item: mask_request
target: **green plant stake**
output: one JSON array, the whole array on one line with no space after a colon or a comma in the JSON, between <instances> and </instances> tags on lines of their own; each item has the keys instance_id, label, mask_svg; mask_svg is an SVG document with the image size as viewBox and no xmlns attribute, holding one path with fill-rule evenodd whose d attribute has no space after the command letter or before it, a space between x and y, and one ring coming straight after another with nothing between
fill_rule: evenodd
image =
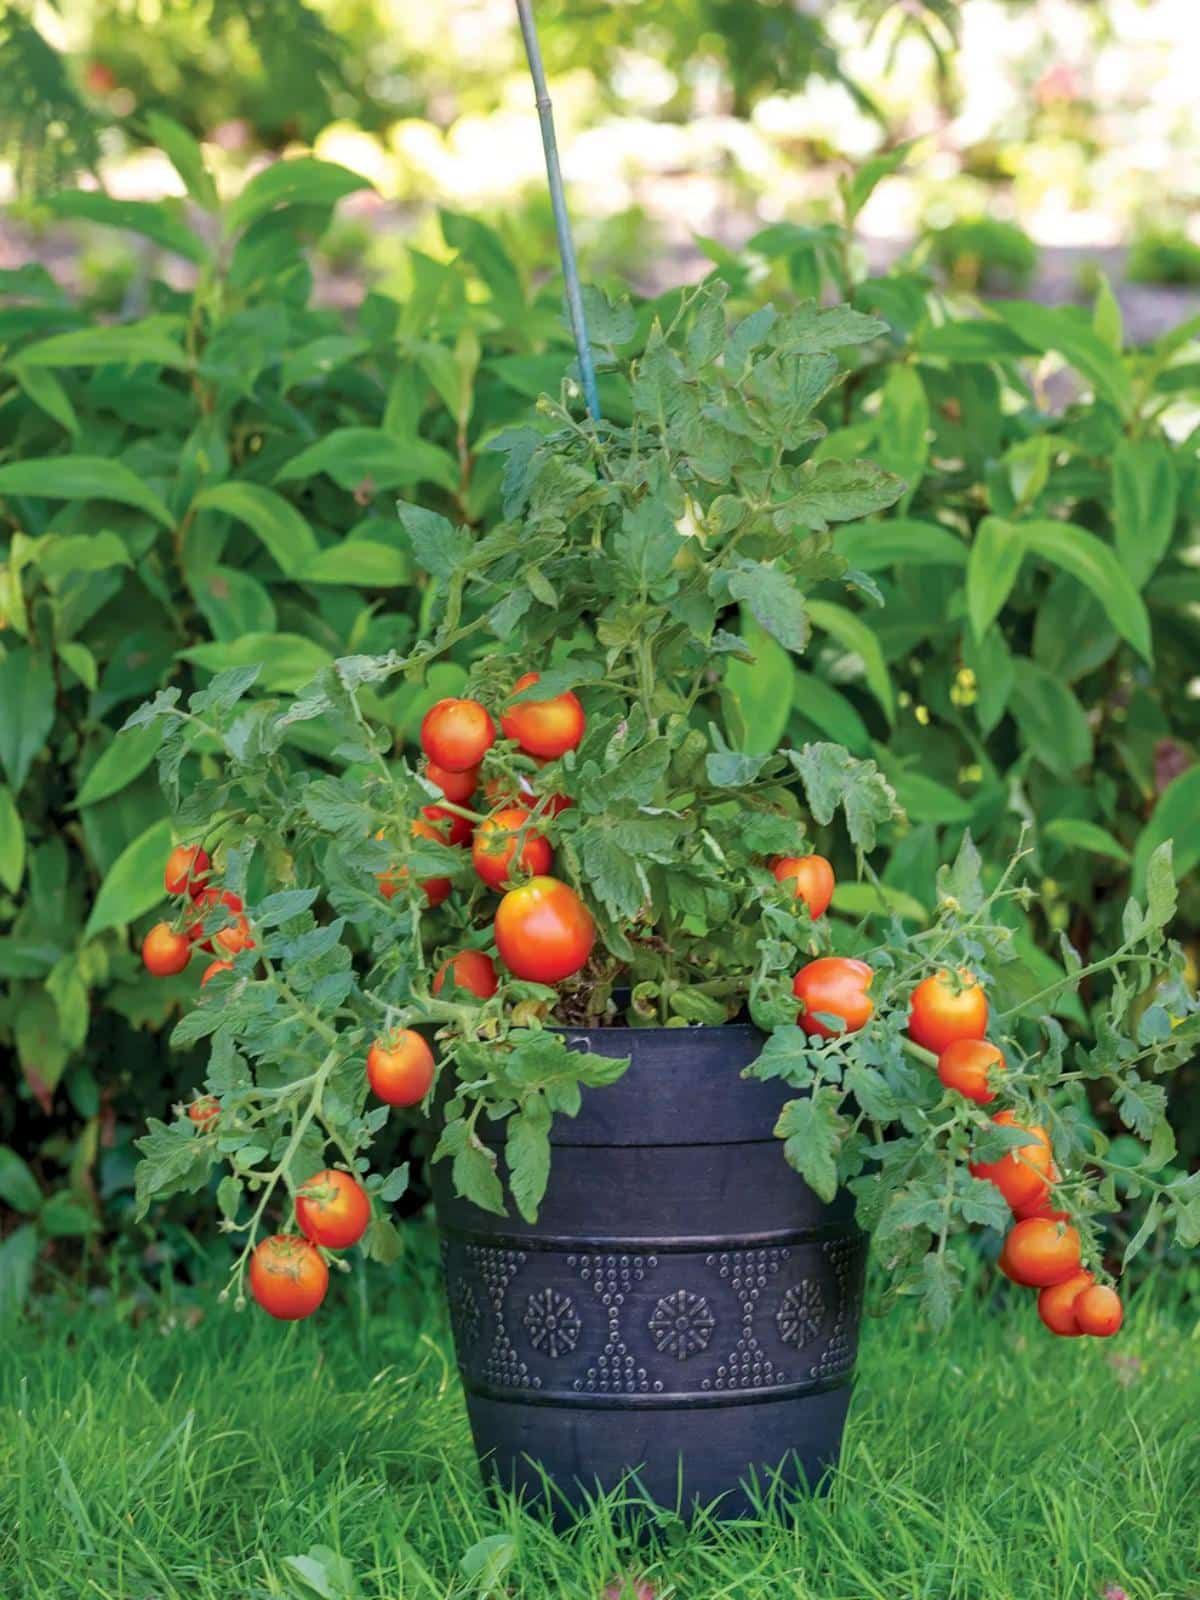
<instances>
[{"instance_id":1,"label":"green plant stake","mask_svg":"<svg viewBox=\"0 0 1200 1600\"><path fill-rule=\"evenodd\" d=\"M518 15L535 93L558 245L564 276L569 316L578 354L583 391L589 415L596 420L601 417L595 369L588 337L581 287L567 210L550 99L530 0L516 0Z\"/></svg>"}]
</instances>

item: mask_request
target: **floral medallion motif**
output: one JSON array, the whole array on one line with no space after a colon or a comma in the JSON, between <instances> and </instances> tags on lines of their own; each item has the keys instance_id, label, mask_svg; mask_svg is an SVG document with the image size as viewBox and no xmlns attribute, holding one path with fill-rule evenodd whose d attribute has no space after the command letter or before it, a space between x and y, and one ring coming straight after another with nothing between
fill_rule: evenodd
<instances>
[{"instance_id":1,"label":"floral medallion motif","mask_svg":"<svg viewBox=\"0 0 1200 1600\"><path fill-rule=\"evenodd\" d=\"M681 1290L659 1299L648 1325L658 1351L682 1361L706 1349L711 1340L715 1325L715 1319L704 1297Z\"/></svg>"},{"instance_id":2,"label":"floral medallion motif","mask_svg":"<svg viewBox=\"0 0 1200 1600\"><path fill-rule=\"evenodd\" d=\"M552 1358L556 1358L575 1349L581 1333L581 1323L570 1298L549 1287L528 1296L522 1321L534 1349Z\"/></svg>"},{"instance_id":3,"label":"floral medallion motif","mask_svg":"<svg viewBox=\"0 0 1200 1600\"><path fill-rule=\"evenodd\" d=\"M812 1280L805 1280L788 1289L782 1298L776 1317L777 1328L782 1342L799 1349L819 1335L826 1308L820 1285Z\"/></svg>"}]
</instances>

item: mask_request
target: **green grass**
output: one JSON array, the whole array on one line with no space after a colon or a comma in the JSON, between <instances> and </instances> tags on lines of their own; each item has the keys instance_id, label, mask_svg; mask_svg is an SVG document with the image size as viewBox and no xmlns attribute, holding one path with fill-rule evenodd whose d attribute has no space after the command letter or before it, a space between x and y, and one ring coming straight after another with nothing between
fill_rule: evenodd
<instances>
[{"instance_id":1,"label":"green grass","mask_svg":"<svg viewBox=\"0 0 1200 1600\"><path fill-rule=\"evenodd\" d=\"M385 1304L381 1275L356 1274L346 1301L304 1326L285 1329L250 1311L241 1317L207 1299L56 1304L31 1326L7 1336L0 1359L0 1597L10 1600L424 1600L495 1596L602 1600L609 1585L645 1581L656 1600L1100 1600L1109 1586L1135 1600L1193 1600L1200 1595L1200 1340L1189 1314L1142 1298L1119 1340L1066 1342L1043 1336L1025 1296L967 1308L948 1336L934 1340L907 1311L869 1322L843 1463L827 1499L797 1501L784 1516L738 1525L683 1528L667 1518L639 1548L615 1505L600 1506L563 1540L510 1504L493 1505L481 1492L422 1234L420 1250Z\"/></svg>"}]
</instances>

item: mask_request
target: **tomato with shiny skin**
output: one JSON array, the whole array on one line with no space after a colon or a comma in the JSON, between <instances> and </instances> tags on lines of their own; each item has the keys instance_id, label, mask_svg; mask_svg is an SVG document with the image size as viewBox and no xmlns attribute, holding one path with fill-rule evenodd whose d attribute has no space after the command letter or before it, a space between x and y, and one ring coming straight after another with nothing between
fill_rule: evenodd
<instances>
[{"instance_id":1,"label":"tomato with shiny skin","mask_svg":"<svg viewBox=\"0 0 1200 1600\"><path fill-rule=\"evenodd\" d=\"M375 1095L386 1104L398 1107L412 1106L423 1100L431 1087L435 1076L435 1058L429 1045L422 1035L411 1029L403 1029L388 1040L376 1040L369 1049L366 1064L368 1080Z\"/></svg>"},{"instance_id":2,"label":"tomato with shiny skin","mask_svg":"<svg viewBox=\"0 0 1200 1600\"><path fill-rule=\"evenodd\" d=\"M829 861L820 855L813 854L801 857L778 857L771 864L771 870L776 880L783 886L791 885L794 898L803 901L814 920L823 915L831 903L835 886L835 877Z\"/></svg>"},{"instance_id":3,"label":"tomato with shiny skin","mask_svg":"<svg viewBox=\"0 0 1200 1600\"><path fill-rule=\"evenodd\" d=\"M951 1044L962 1039L981 1040L986 1032L988 1009L986 994L972 974L964 970L955 975L944 969L918 983L911 997L908 1033L914 1042L940 1056Z\"/></svg>"},{"instance_id":4,"label":"tomato with shiny skin","mask_svg":"<svg viewBox=\"0 0 1200 1600\"><path fill-rule=\"evenodd\" d=\"M187 934L172 928L170 924L164 921L154 925L145 936L142 946L142 959L148 971L158 977L177 975L185 969L191 957L192 946Z\"/></svg>"},{"instance_id":5,"label":"tomato with shiny skin","mask_svg":"<svg viewBox=\"0 0 1200 1600\"><path fill-rule=\"evenodd\" d=\"M1123 1322L1123 1306L1119 1294L1110 1287L1103 1285L1094 1285L1083 1290L1073 1303L1073 1308L1079 1330L1082 1334L1094 1337L1109 1337L1118 1332Z\"/></svg>"},{"instance_id":6,"label":"tomato with shiny skin","mask_svg":"<svg viewBox=\"0 0 1200 1600\"><path fill-rule=\"evenodd\" d=\"M316 1247L298 1235L275 1235L259 1242L252 1253L249 1270L250 1293L260 1307L279 1320L292 1321L307 1318L321 1305L327 1291L329 1279L328 1267Z\"/></svg>"},{"instance_id":7,"label":"tomato with shiny skin","mask_svg":"<svg viewBox=\"0 0 1200 1600\"><path fill-rule=\"evenodd\" d=\"M997 1160L989 1162L969 1162L969 1170L974 1177L995 1184L1011 1207L1032 1205L1049 1189L1051 1166L1051 1151L1048 1137L1044 1129L1038 1126L1027 1127L1019 1123L1012 1111L1000 1111L992 1120L999 1125L1017 1127L1029 1135L1029 1142L1012 1148Z\"/></svg>"},{"instance_id":8,"label":"tomato with shiny skin","mask_svg":"<svg viewBox=\"0 0 1200 1600\"><path fill-rule=\"evenodd\" d=\"M356 1244L365 1232L370 1220L371 1207L366 1191L349 1173L334 1168L316 1174L301 1185L296 1195L295 1208L298 1225L311 1243L330 1249L344 1249Z\"/></svg>"},{"instance_id":9,"label":"tomato with shiny skin","mask_svg":"<svg viewBox=\"0 0 1200 1600\"><path fill-rule=\"evenodd\" d=\"M445 698L435 703L423 717L420 732L420 742L426 756L437 766L450 772L461 773L478 766L486 752L496 740L496 730L492 717L483 705L472 699Z\"/></svg>"},{"instance_id":10,"label":"tomato with shiny skin","mask_svg":"<svg viewBox=\"0 0 1200 1600\"><path fill-rule=\"evenodd\" d=\"M234 964L230 961L222 959L216 959L209 963L201 977L200 984L202 988L220 973L234 970Z\"/></svg>"},{"instance_id":11,"label":"tomato with shiny skin","mask_svg":"<svg viewBox=\"0 0 1200 1600\"><path fill-rule=\"evenodd\" d=\"M238 917L243 911L243 901L235 892L206 886L193 900L193 907L200 917L188 927L188 937L202 950L213 951L216 934L205 935L204 923L218 907L222 907L233 917ZM227 925L231 928L238 926L234 923ZM229 953L236 953L236 945Z\"/></svg>"},{"instance_id":12,"label":"tomato with shiny skin","mask_svg":"<svg viewBox=\"0 0 1200 1600\"><path fill-rule=\"evenodd\" d=\"M476 950L463 950L441 964L432 982L432 991L435 996L440 994L448 976L452 978L452 987L467 991L479 999L489 999L496 993L498 981L494 963L486 953Z\"/></svg>"},{"instance_id":13,"label":"tomato with shiny skin","mask_svg":"<svg viewBox=\"0 0 1200 1600\"><path fill-rule=\"evenodd\" d=\"M187 1109L187 1114L190 1120L202 1131L217 1120L220 1114L220 1108L219 1103L213 1095L205 1095L190 1103Z\"/></svg>"},{"instance_id":14,"label":"tomato with shiny skin","mask_svg":"<svg viewBox=\"0 0 1200 1600\"><path fill-rule=\"evenodd\" d=\"M1063 1281L1079 1271L1081 1263L1080 1236L1073 1226L1039 1218L1016 1221L1006 1238L1005 1253L1015 1280L1030 1287L1044 1288Z\"/></svg>"},{"instance_id":15,"label":"tomato with shiny skin","mask_svg":"<svg viewBox=\"0 0 1200 1600\"><path fill-rule=\"evenodd\" d=\"M1054 1206L1051 1198L1050 1187L1060 1181L1060 1175L1057 1168L1051 1165L1047 1185L1030 1201L1012 1208L1014 1217L1018 1220L1037 1218L1055 1221L1069 1221L1069 1213L1065 1210Z\"/></svg>"},{"instance_id":16,"label":"tomato with shiny skin","mask_svg":"<svg viewBox=\"0 0 1200 1600\"><path fill-rule=\"evenodd\" d=\"M475 832L472 848L472 861L478 876L491 887L499 889L508 884L517 848L517 836L530 819L531 813L521 806L511 806L496 812L481 824ZM523 875L545 875L553 863L553 851L547 839L533 827L526 831L521 847L518 871Z\"/></svg>"},{"instance_id":17,"label":"tomato with shiny skin","mask_svg":"<svg viewBox=\"0 0 1200 1600\"><path fill-rule=\"evenodd\" d=\"M1005 1058L998 1048L985 1040L959 1039L950 1044L939 1056L937 1069L939 1080L945 1088L955 1091L977 1104L986 1104L994 1099L996 1091L989 1086L989 1070L998 1073L1006 1069Z\"/></svg>"},{"instance_id":18,"label":"tomato with shiny skin","mask_svg":"<svg viewBox=\"0 0 1200 1600\"><path fill-rule=\"evenodd\" d=\"M545 700L526 699L508 707L501 715L501 726L505 737L514 740L525 753L546 760L556 759L579 745L586 729L586 717L582 704L574 693L569 690ZM517 695L539 681L540 675L534 671L518 677L511 694Z\"/></svg>"},{"instance_id":19,"label":"tomato with shiny skin","mask_svg":"<svg viewBox=\"0 0 1200 1600\"><path fill-rule=\"evenodd\" d=\"M867 991L874 973L867 963L857 959L844 957L822 957L808 963L794 975L793 993L803 1006L798 1018L800 1027L807 1033L825 1038L856 1032L868 1023L875 1007ZM841 1030L832 1028L819 1019L821 1015L842 1019Z\"/></svg>"},{"instance_id":20,"label":"tomato with shiny skin","mask_svg":"<svg viewBox=\"0 0 1200 1600\"><path fill-rule=\"evenodd\" d=\"M434 826L435 832L440 841L451 846L463 846L472 839L472 824L470 819L437 805L421 806L421 815Z\"/></svg>"},{"instance_id":21,"label":"tomato with shiny skin","mask_svg":"<svg viewBox=\"0 0 1200 1600\"><path fill-rule=\"evenodd\" d=\"M478 785L479 771L478 764L457 772L440 766L435 762L429 761L426 767L426 776L441 789L442 793L447 800L460 805L464 804L472 798Z\"/></svg>"},{"instance_id":22,"label":"tomato with shiny skin","mask_svg":"<svg viewBox=\"0 0 1200 1600\"><path fill-rule=\"evenodd\" d=\"M578 894L568 885L551 876L540 875L506 892L497 909L493 926L500 958L517 978L551 985L575 974L585 966L596 940L595 920Z\"/></svg>"},{"instance_id":23,"label":"tomato with shiny skin","mask_svg":"<svg viewBox=\"0 0 1200 1600\"><path fill-rule=\"evenodd\" d=\"M169 895L181 895L186 892L194 897L204 888L211 868L211 859L201 846L186 846L180 845L175 847L169 854L164 871L164 887Z\"/></svg>"},{"instance_id":24,"label":"tomato with shiny skin","mask_svg":"<svg viewBox=\"0 0 1200 1600\"><path fill-rule=\"evenodd\" d=\"M1074 1302L1083 1291L1094 1283L1093 1273L1083 1269L1057 1284L1042 1288L1037 1298L1037 1309L1039 1318L1050 1331L1061 1337L1079 1337L1081 1332L1074 1310Z\"/></svg>"}]
</instances>

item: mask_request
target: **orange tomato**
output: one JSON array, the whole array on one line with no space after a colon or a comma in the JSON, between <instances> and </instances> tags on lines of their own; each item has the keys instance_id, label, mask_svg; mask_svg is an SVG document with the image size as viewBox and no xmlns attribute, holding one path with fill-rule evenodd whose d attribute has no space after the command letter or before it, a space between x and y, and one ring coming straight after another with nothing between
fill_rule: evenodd
<instances>
[{"instance_id":1,"label":"orange tomato","mask_svg":"<svg viewBox=\"0 0 1200 1600\"><path fill-rule=\"evenodd\" d=\"M213 1095L205 1095L192 1102L187 1109L187 1116L202 1130L215 1121L220 1115L220 1108L219 1103Z\"/></svg>"},{"instance_id":2,"label":"orange tomato","mask_svg":"<svg viewBox=\"0 0 1200 1600\"><path fill-rule=\"evenodd\" d=\"M179 974L187 967L191 954L191 944L186 934L175 930L165 921L154 925L145 936L142 946L142 959L147 969L152 975L160 977Z\"/></svg>"},{"instance_id":3,"label":"orange tomato","mask_svg":"<svg viewBox=\"0 0 1200 1600\"><path fill-rule=\"evenodd\" d=\"M459 952L441 964L432 982L432 992L436 995L440 994L448 974L452 980L452 986L465 990L480 999L488 999L494 995L498 986L498 982L494 964L489 956L479 950L467 950Z\"/></svg>"},{"instance_id":4,"label":"orange tomato","mask_svg":"<svg viewBox=\"0 0 1200 1600\"><path fill-rule=\"evenodd\" d=\"M491 887L498 889L505 886L513 870L513 862L517 847L517 836L532 814L521 806L511 806L496 812L477 828L472 847L472 862L479 877ZM553 863L553 850L543 835L532 829L527 831L521 847L519 869L522 875L545 875Z\"/></svg>"},{"instance_id":5,"label":"orange tomato","mask_svg":"<svg viewBox=\"0 0 1200 1600\"><path fill-rule=\"evenodd\" d=\"M426 776L440 788L445 798L457 804L464 805L474 794L478 783L479 769L478 765L467 768L460 772L441 767L437 763L429 761L426 768Z\"/></svg>"},{"instance_id":6,"label":"orange tomato","mask_svg":"<svg viewBox=\"0 0 1200 1600\"><path fill-rule=\"evenodd\" d=\"M451 772L462 773L478 766L486 752L495 741L496 731L490 713L478 702L471 699L446 698L435 703L423 717L420 732L420 741L427 758L437 766Z\"/></svg>"},{"instance_id":7,"label":"orange tomato","mask_svg":"<svg viewBox=\"0 0 1200 1600\"><path fill-rule=\"evenodd\" d=\"M219 906L232 916L239 917L243 910L243 901L235 892L206 886L193 899L193 906L200 918L188 927L188 937L202 949L212 951L217 935L205 935L204 923ZM225 946L230 954L243 946L235 940L233 944ZM239 925L235 922L220 931L232 933ZM240 921L246 923L244 917Z\"/></svg>"},{"instance_id":8,"label":"orange tomato","mask_svg":"<svg viewBox=\"0 0 1200 1600\"><path fill-rule=\"evenodd\" d=\"M1073 1303L1073 1308L1080 1333L1095 1337L1110 1337L1120 1330L1123 1322L1123 1306L1119 1295L1112 1288L1102 1285L1096 1285L1084 1289Z\"/></svg>"},{"instance_id":9,"label":"orange tomato","mask_svg":"<svg viewBox=\"0 0 1200 1600\"><path fill-rule=\"evenodd\" d=\"M210 856L199 846L181 846L175 847L169 854L164 871L164 886L168 894L179 895L188 892L194 896L205 886L211 866Z\"/></svg>"},{"instance_id":10,"label":"orange tomato","mask_svg":"<svg viewBox=\"0 0 1200 1600\"><path fill-rule=\"evenodd\" d=\"M370 1222L370 1201L364 1189L349 1173L329 1168L311 1177L298 1190L295 1202L296 1218L302 1232L312 1243L331 1249L349 1248L360 1240Z\"/></svg>"},{"instance_id":11,"label":"orange tomato","mask_svg":"<svg viewBox=\"0 0 1200 1600\"><path fill-rule=\"evenodd\" d=\"M1051 1166L1050 1140L1042 1127L1026 1127L1018 1122L1012 1111L1000 1111L993 1119L997 1124L1020 1128L1029 1135L1029 1142L1010 1149L995 1162L971 1162L968 1169L976 1178L994 1183L1011 1207L1031 1205L1047 1191Z\"/></svg>"},{"instance_id":12,"label":"orange tomato","mask_svg":"<svg viewBox=\"0 0 1200 1600\"><path fill-rule=\"evenodd\" d=\"M1029 1218L1015 1223L1006 1238L1005 1253L1014 1280L1029 1286L1042 1288L1062 1282L1080 1271L1081 1256L1079 1235L1075 1227L1041 1218Z\"/></svg>"},{"instance_id":13,"label":"orange tomato","mask_svg":"<svg viewBox=\"0 0 1200 1600\"><path fill-rule=\"evenodd\" d=\"M835 886L834 873L828 860L820 855L813 854L801 857L779 857L772 862L771 869L776 880L782 884L792 883L794 898L801 900L806 904L810 915L814 920L824 914L831 902Z\"/></svg>"},{"instance_id":14,"label":"orange tomato","mask_svg":"<svg viewBox=\"0 0 1200 1600\"><path fill-rule=\"evenodd\" d=\"M793 992L803 1007L798 1017L799 1025L807 1033L826 1038L861 1030L873 1013L873 1002L867 992L873 976L872 967L860 960L842 957L822 957L806 964L793 977ZM840 1018L844 1026L839 1031L820 1020L821 1015Z\"/></svg>"},{"instance_id":15,"label":"orange tomato","mask_svg":"<svg viewBox=\"0 0 1200 1600\"><path fill-rule=\"evenodd\" d=\"M419 1103L427 1094L435 1078L435 1058L427 1041L413 1029L403 1029L388 1041L378 1040L371 1045L367 1055L366 1068L370 1086L380 1101L393 1106L406 1107ZM435 979L435 991L440 988L439 978ZM493 971L493 993L495 987Z\"/></svg>"},{"instance_id":16,"label":"orange tomato","mask_svg":"<svg viewBox=\"0 0 1200 1600\"><path fill-rule=\"evenodd\" d=\"M249 1285L251 1294L260 1307L279 1320L299 1320L312 1314L321 1304L327 1291L329 1278L327 1265L317 1249L310 1243L295 1235L275 1235L259 1242L250 1258Z\"/></svg>"},{"instance_id":17,"label":"orange tomato","mask_svg":"<svg viewBox=\"0 0 1200 1600\"><path fill-rule=\"evenodd\" d=\"M1094 1283L1094 1275L1086 1270L1080 1270L1061 1282L1041 1289L1037 1301L1038 1316L1048 1329L1060 1337L1079 1337L1081 1332L1074 1310L1075 1301L1083 1291Z\"/></svg>"},{"instance_id":18,"label":"orange tomato","mask_svg":"<svg viewBox=\"0 0 1200 1600\"><path fill-rule=\"evenodd\" d=\"M554 759L577 747L581 741L586 727L586 718L582 704L573 692L568 691L545 700L528 699L511 706L502 713L501 726L505 737L516 741L525 753L546 760ZM539 681L540 674L529 672L518 678L511 693L517 694Z\"/></svg>"},{"instance_id":19,"label":"orange tomato","mask_svg":"<svg viewBox=\"0 0 1200 1600\"><path fill-rule=\"evenodd\" d=\"M964 970L955 976L944 969L918 983L911 997L908 1033L914 1042L938 1055L959 1039L982 1040L986 1030L988 1009L985 992L972 975Z\"/></svg>"},{"instance_id":20,"label":"orange tomato","mask_svg":"<svg viewBox=\"0 0 1200 1600\"><path fill-rule=\"evenodd\" d=\"M1052 1165L1048 1177L1048 1186L1044 1188L1029 1202L1013 1207L1014 1217L1019 1220L1039 1218L1055 1221L1069 1221L1069 1213L1053 1205L1050 1195L1050 1186L1059 1182L1060 1175L1056 1167Z\"/></svg>"},{"instance_id":21,"label":"orange tomato","mask_svg":"<svg viewBox=\"0 0 1200 1600\"><path fill-rule=\"evenodd\" d=\"M999 1073L1006 1068L1005 1059L998 1048L985 1040L961 1039L953 1042L940 1054L937 1070L939 1079L943 1086L959 1093L978 1104L986 1104L995 1098L995 1091L989 1087L988 1076L990 1068Z\"/></svg>"},{"instance_id":22,"label":"orange tomato","mask_svg":"<svg viewBox=\"0 0 1200 1600\"><path fill-rule=\"evenodd\" d=\"M421 816L434 825L435 832L440 841L451 846L459 846L467 844L472 836L472 825L471 820L437 805L426 805L421 808Z\"/></svg>"},{"instance_id":23,"label":"orange tomato","mask_svg":"<svg viewBox=\"0 0 1200 1600\"><path fill-rule=\"evenodd\" d=\"M590 956L596 937L595 923L587 907L570 886L550 876L538 875L508 891L499 904L494 918L494 933L500 957L515 977L546 984L558 982L581 970Z\"/></svg>"},{"instance_id":24,"label":"orange tomato","mask_svg":"<svg viewBox=\"0 0 1200 1600\"><path fill-rule=\"evenodd\" d=\"M233 963L227 960L217 959L209 963L201 977L200 986L203 987L219 973L233 970Z\"/></svg>"},{"instance_id":25,"label":"orange tomato","mask_svg":"<svg viewBox=\"0 0 1200 1600\"><path fill-rule=\"evenodd\" d=\"M376 876L380 891L384 898L389 901L396 895L407 879L408 871L406 867L398 866ZM445 876L424 880L421 884L428 907L432 908L444 902L451 892L451 880ZM411 824L411 835L446 844L447 840L439 831L436 825L425 817L417 817ZM384 838L384 830L376 832L376 839Z\"/></svg>"}]
</instances>

